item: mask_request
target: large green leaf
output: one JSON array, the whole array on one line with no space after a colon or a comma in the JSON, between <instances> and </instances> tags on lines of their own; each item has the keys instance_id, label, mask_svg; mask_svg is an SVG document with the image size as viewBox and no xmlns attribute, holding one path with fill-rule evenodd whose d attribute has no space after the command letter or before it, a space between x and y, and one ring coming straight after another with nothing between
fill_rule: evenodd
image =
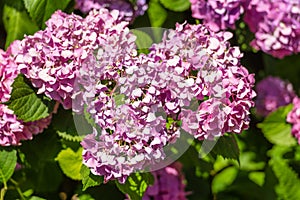
<instances>
[{"instance_id":1,"label":"large green leaf","mask_svg":"<svg viewBox=\"0 0 300 200\"><path fill-rule=\"evenodd\" d=\"M83 187L82 189L84 192L87 188L91 187L98 186L103 183L103 177L101 176L97 176L91 173L89 168L87 166L83 165L82 165L80 173L81 173L82 183Z\"/></svg>"},{"instance_id":2,"label":"large green leaf","mask_svg":"<svg viewBox=\"0 0 300 200\"><path fill-rule=\"evenodd\" d=\"M270 165L271 165L274 172L274 173L278 179L279 183L276 187L275 190L279 197L279 199L290 200L298 200L300 196L300 189L299 191L300 185L300 181L297 174L289 167L287 163L282 160L278 159L272 159L274 160L270 160Z\"/></svg>"},{"instance_id":3,"label":"large green leaf","mask_svg":"<svg viewBox=\"0 0 300 200\"><path fill-rule=\"evenodd\" d=\"M212 150L211 154L214 155L219 155L223 157L224 158L236 160L239 162L239 148L236 141L235 137L232 135L225 135L221 137L220 137Z\"/></svg>"},{"instance_id":4,"label":"large green leaf","mask_svg":"<svg viewBox=\"0 0 300 200\"><path fill-rule=\"evenodd\" d=\"M49 110L47 105L45 105L43 101L38 97L36 93L25 81L25 79L23 75L19 75L15 80L12 86L13 88L10 99L7 103L8 107L12 110L13 110L17 117L25 122L31 121L35 121L46 117L49 115Z\"/></svg>"},{"instance_id":5,"label":"large green leaf","mask_svg":"<svg viewBox=\"0 0 300 200\"><path fill-rule=\"evenodd\" d=\"M2 148L0 150L0 183L7 182L10 177L11 177L14 172L16 166L17 160L16 150L9 150L9 151Z\"/></svg>"},{"instance_id":6,"label":"large green leaf","mask_svg":"<svg viewBox=\"0 0 300 200\"><path fill-rule=\"evenodd\" d=\"M264 135L268 140L269 141L274 144L288 146L293 146L297 143L294 137L292 136L291 131L291 125L286 123L286 117L292 108L292 104L287 106L281 107L277 110L269 115L263 122L257 125L257 127L261 129L264 134Z\"/></svg>"},{"instance_id":7,"label":"large green leaf","mask_svg":"<svg viewBox=\"0 0 300 200\"><path fill-rule=\"evenodd\" d=\"M135 43L136 43L137 49L139 53L143 53L147 54L149 52L149 48L152 46L153 42L152 38L145 32L141 30L134 29L130 31L137 37ZM116 96L115 99L117 105L121 103L123 102L118 102L118 100L122 100L122 94ZM123 97L125 97L124 94Z\"/></svg>"},{"instance_id":8,"label":"large green leaf","mask_svg":"<svg viewBox=\"0 0 300 200\"><path fill-rule=\"evenodd\" d=\"M117 181L116 180L116 184L120 191L124 193L124 194L128 194L131 200L141 200L148 186L153 184L154 183L154 179L151 173L134 173L128 177L125 183L126 184L121 184Z\"/></svg>"},{"instance_id":9,"label":"large green leaf","mask_svg":"<svg viewBox=\"0 0 300 200\"><path fill-rule=\"evenodd\" d=\"M152 27L158 27L162 26L165 21L167 18L167 12L163 7L158 1L159 0L150 0L148 8L147 13Z\"/></svg>"},{"instance_id":10,"label":"large green leaf","mask_svg":"<svg viewBox=\"0 0 300 200\"><path fill-rule=\"evenodd\" d=\"M6 5L4 5L3 14L3 21L5 29L7 34L5 47L7 48L10 44L12 42L15 40L19 39L23 39L25 33L26 34L31 34L35 33L39 29L37 25L32 21L25 10L23 11L17 10L16 8Z\"/></svg>"},{"instance_id":11,"label":"large green leaf","mask_svg":"<svg viewBox=\"0 0 300 200\"><path fill-rule=\"evenodd\" d=\"M45 21L47 21L56 10L62 10L66 9L71 0L23 0L26 8L31 18L41 27L43 26Z\"/></svg>"},{"instance_id":12,"label":"large green leaf","mask_svg":"<svg viewBox=\"0 0 300 200\"><path fill-rule=\"evenodd\" d=\"M190 1L188 0L160 0L161 3L167 8L172 11L178 12L187 11L185 10L189 9L190 5Z\"/></svg>"},{"instance_id":13,"label":"large green leaf","mask_svg":"<svg viewBox=\"0 0 300 200\"><path fill-rule=\"evenodd\" d=\"M77 152L74 152L71 148L67 148L67 149L62 150L58 155L55 160L58 161L59 164L64 174L70 178L76 180L81 180L81 174L80 172L82 164L82 148L79 148Z\"/></svg>"}]
</instances>

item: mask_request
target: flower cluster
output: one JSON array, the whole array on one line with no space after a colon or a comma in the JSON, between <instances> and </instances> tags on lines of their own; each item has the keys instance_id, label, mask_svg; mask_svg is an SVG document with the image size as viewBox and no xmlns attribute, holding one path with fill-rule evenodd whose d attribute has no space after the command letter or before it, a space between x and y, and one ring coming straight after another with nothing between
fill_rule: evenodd
<instances>
[{"instance_id":1,"label":"flower cluster","mask_svg":"<svg viewBox=\"0 0 300 200\"><path fill-rule=\"evenodd\" d=\"M14 44L9 47L7 51L5 53L1 48L0 51L0 102L3 103L9 100L12 89L12 84L19 73L17 69L17 66L14 61L12 55L11 57L13 49L16 44L16 41Z\"/></svg>"},{"instance_id":2,"label":"flower cluster","mask_svg":"<svg viewBox=\"0 0 300 200\"><path fill-rule=\"evenodd\" d=\"M293 109L288 113L287 118L287 122L291 123L292 125L292 133L298 140L299 145L300 143L300 99L299 97L295 97L293 100Z\"/></svg>"},{"instance_id":3,"label":"flower cluster","mask_svg":"<svg viewBox=\"0 0 300 200\"><path fill-rule=\"evenodd\" d=\"M120 12L119 16L120 20L131 21L136 17L144 14L148 7L146 3L146 0L136 0L135 3L125 0L76 0L76 8L80 10L81 12L86 13L93 9L107 8L109 10L117 10Z\"/></svg>"},{"instance_id":4,"label":"flower cluster","mask_svg":"<svg viewBox=\"0 0 300 200\"><path fill-rule=\"evenodd\" d=\"M224 30L228 28L235 29L235 22L240 19L240 17L244 12L244 20L255 35L255 39L250 43L254 48L261 50L275 57L282 58L288 55L300 52L300 36L299 32L300 26L300 2L296 0L237 0L190 0L191 4L193 18L202 19L204 24L207 24L213 31Z\"/></svg>"},{"instance_id":5,"label":"flower cluster","mask_svg":"<svg viewBox=\"0 0 300 200\"><path fill-rule=\"evenodd\" d=\"M135 37L126 29L116 30L118 36L107 34L102 46L84 63L78 74L75 88L73 110L81 113L84 107L100 128L100 132L94 129L93 133L88 135L82 142L84 163L90 168L94 174L104 176L105 181L116 179L123 183L132 172L143 169L166 158L164 147L175 142L180 135L180 127L189 132L197 139L212 139L227 132L239 133L249 126L249 110L254 104L252 100L255 94L252 88L254 84L254 78L239 62L242 55L238 48L229 46L228 40L232 35L226 32L216 34L202 25L194 25L184 24L177 26L175 31L166 32L161 43L155 44L150 48L150 53L137 55L134 44ZM120 102L116 102L120 97L124 99Z\"/></svg>"},{"instance_id":6,"label":"flower cluster","mask_svg":"<svg viewBox=\"0 0 300 200\"><path fill-rule=\"evenodd\" d=\"M14 59L20 50L20 41L14 41L8 48L6 52L0 49L0 145L3 146L19 145L21 140L28 140L33 138L32 136L42 132L50 124L52 116L51 115L43 119L38 120L33 122L24 122L21 120L17 119L17 117L11 109L9 109L7 105L1 104L9 100L11 95L13 82L20 72L17 65L14 60Z\"/></svg>"},{"instance_id":7,"label":"flower cluster","mask_svg":"<svg viewBox=\"0 0 300 200\"><path fill-rule=\"evenodd\" d=\"M59 102L67 109L71 108L72 104L71 96L72 96L76 72L81 66L84 60L102 43L103 37L108 29L113 26L120 26L127 22L117 24L118 11L110 13L107 9L102 9L97 12L90 12L88 16L84 19L77 15L73 14L69 15L60 11L55 12L46 23L47 25L46 29L38 32L31 36L27 36L20 43L21 49L15 59L19 69L26 77L30 79L34 87L38 88L38 94L43 93L50 98Z\"/></svg>"},{"instance_id":8,"label":"flower cluster","mask_svg":"<svg viewBox=\"0 0 300 200\"><path fill-rule=\"evenodd\" d=\"M292 102L295 95L292 84L284 81L277 77L275 77L269 76L258 83L256 87L257 93L258 93L256 101L256 105L257 113L263 116L267 116L270 113L276 110L279 106L284 106Z\"/></svg>"},{"instance_id":9,"label":"flower cluster","mask_svg":"<svg viewBox=\"0 0 300 200\"><path fill-rule=\"evenodd\" d=\"M243 14L244 10L243 4L245 3L245 0L206 0L208 1L202 0L190 0L191 4L192 15L193 17L198 19L202 19L205 24L211 29L215 31L224 30L228 28L234 29L235 27L235 22L239 19L241 14Z\"/></svg>"},{"instance_id":10,"label":"flower cluster","mask_svg":"<svg viewBox=\"0 0 300 200\"><path fill-rule=\"evenodd\" d=\"M186 195L188 194L185 190L184 177L182 173L181 174L182 167L181 163L177 162L174 163L162 169L152 172L155 181L153 186L149 186L146 191L142 199L145 200L151 200L149 199L158 200L174 200L172 199L181 200L187 200Z\"/></svg>"},{"instance_id":11,"label":"flower cluster","mask_svg":"<svg viewBox=\"0 0 300 200\"><path fill-rule=\"evenodd\" d=\"M255 39L251 43L255 48L260 49L265 52L270 54L275 57L282 58L285 56L300 52L300 36L299 32L300 28L300 2L291 0L261 0L263 1L255 0L251 0L246 10L244 20L248 25L251 31L255 33Z\"/></svg>"}]
</instances>

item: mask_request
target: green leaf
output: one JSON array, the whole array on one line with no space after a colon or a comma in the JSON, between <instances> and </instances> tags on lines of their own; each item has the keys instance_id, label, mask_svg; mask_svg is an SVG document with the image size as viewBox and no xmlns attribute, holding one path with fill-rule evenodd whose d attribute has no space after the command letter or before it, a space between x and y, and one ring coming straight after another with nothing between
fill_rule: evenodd
<instances>
[{"instance_id":1,"label":"green leaf","mask_svg":"<svg viewBox=\"0 0 300 200\"><path fill-rule=\"evenodd\" d=\"M13 174L16 166L17 160L16 150L6 150L2 148L0 150L0 183L6 183Z\"/></svg>"},{"instance_id":2,"label":"green leaf","mask_svg":"<svg viewBox=\"0 0 300 200\"><path fill-rule=\"evenodd\" d=\"M119 106L125 104L125 95L123 94L117 94L119 95L115 95L114 98L116 106ZM135 32L136 32L136 30L132 30Z\"/></svg>"},{"instance_id":3,"label":"green leaf","mask_svg":"<svg viewBox=\"0 0 300 200\"><path fill-rule=\"evenodd\" d=\"M91 173L89 168L87 166L83 165L82 166L80 172L81 173L82 183L83 186L82 191L84 191L90 187L98 186L103 183L103 177L101 176L97 176Z\"/></svg>"},{"instance_id":4,"label":"green leaf","mask_svg":"<svg viewBox=\"0 0 300 200\"><path fill-rule=\"evenodd\" d=\"M80 172L82 164L82 148L79 148L77 152L74 152L72 149L68 148L66 149L61 151L58 155L55 160L59 162L60 167L65 175L70 178L74 180L81 180L81 174Z\"/></svg>"},{"instance_id":5,"label":"green leaf","mask_svg":"<svg viewBox=\"0 0 300 200\"><path fill-rule=\"evenodd\" d=\"M19 39L23 39L25 33L26 34L32 34L39 30L38 26L33 22L31 20L26 11L20 11L13 7L7 6L9 5L4 5L3 14L3 21L5 29L7 34L5 47L7 48L13 41Z\"/></svg>"},{"instance_id":6,"label":"green leaf","mask_svg":"<svg viewBox=\"0 0 300 200\"><path fill-rule=\"evenodd\" d=\"M239 148L236 141L235 137L231 134L227 135L225 135L219 138L216 144L212 150L211 154L214 155L219 155L223 157L223 158L237 160L239 163Z\"/></svg>"},{"instance_id":7,"label":"green leaf","mask_svg":"<svg viewBox=\"0 0 300 200\"><path fill-rule=\"evenodd\" d=\"M289 167L287 163L282 160L278 159L271 159L270 161L270 165L271 165L274 172L274 173L278 179L279 183L275 188L275 190L279 197L279 199L290 200L298 200L300 196L300 189L299 191L300 185L300 181L297 174Z\"/></svg>"},{"instance_id":8,"label":"green leaf","mask_svg":"<svg viewBox=\"0 0 300 200\"><path fill-rule=\"evenodd\" d=\"M40 197L34 196L33 196L28 200L47 200L45 199Z\"/></svg>"},{"instance_id":9,"label":"green leaf","mask_svg":"<svg viewBox=\"0 0 300 200\"><path fill-rule=\"evenodd\" d=\"M161 5L158 1L159 0L151 0L149 3L147 13L152 27L158 27L162 26L165 21L167 18L167 12Z\"/></svg>"},{"instance_id":10,"label":"green leaf","mask_svg":"<svg viewBox=\"0 0 300 200\"><path fill-rule=\"evenodd\" d=\"M137 37L137 38L135 42L139 53L143 53L147 54L149 51L149 47L151 47L153 43L153 41L152 39L147 33L140 30L139 30L134 29L130 31Z\"/></svg>"},{"instance_id":11,"label":"green leaf","mask_svg":"<svg viewBox=\"0 0 300 200\"><path fill-rule=\"evenodd\" d=\"M134 173L128 177L125 183L126 184L121 184L117 181L116 180L116 184L120 191L124 193L124 194L128 194L131 200L141 200L148 186L153 184L154 183L154 179L151 173Z\"/></svg>"},{"instance_id":12,"label":"green leaf","mask_svg":"<svg viewBox=\"0 0 300 200\"><path fill-rule=\"evenodd\" d=\"M190 6L190 1L188 0L160 0L160 1L164 6L165 7L170 10L173 11L178 12L182 12L188 10Z\"/></svg>"},{"instance_id":13,"label":"green leaf","mask_svg":"<svg viewBox=\"0 0 300 200\"><path fill-rule=\"evenodd\" d=\"M226 168L219 173L215 176L212 182L212 189L213 193L218 193L225 190L227 187L231 185L237 176L238 170L239 169L233 166L231 167Z\"/></svg>"},{"instance_id":14,"label":"green leaf","mask_svg":"<svg viewBox=\"0 0 300 200\"><path fill-rule=\"evenodd\" d=\"M49 109L44 103L37 95L35 91L25 82L25 79L23 75L19 75L15 80L12 86L13 88L10 100L6 103L11 110L13 110L17 117L25 122L34 121L47 117L49 114Z\"/></svg>"},{"instance_id":15,"label":"green leaf","mask_svg":"<svg viewBox=\"0 0 300 200\"><path fill-rule=\"evenodd\" d=\"M297 143L294 137L292 136L291 131L291 125L286 123L286 117L292 108L292 104L285 106L278 109L269 115L265 119L262 123L258 124L257 127L261 129L264 135L267 139L270 142L274 144L288 146L293 146Z\"/></svg>"},{"instance_id":16,"label":"green leaf","mask_svg":"<svg viewBox=\"0 0 300 200\"><path fill-rule=\"evenodd\" d=\"M45 21L47 21L56 10L62 10L66 9L71 0L23 0L26 8L31 18L41 27L43 26Z\"/></svg>"}]
</instances>

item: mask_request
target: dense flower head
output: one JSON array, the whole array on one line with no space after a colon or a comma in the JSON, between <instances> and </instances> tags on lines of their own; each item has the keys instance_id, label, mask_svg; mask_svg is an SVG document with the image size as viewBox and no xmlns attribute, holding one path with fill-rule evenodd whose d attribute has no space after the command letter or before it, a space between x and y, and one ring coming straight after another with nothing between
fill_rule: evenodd
<instances>
[{"instance_id":1,"label":"dense flower head","mask_svg":"<svg viewBox=\"0 0 300 200\"><path fill-rule=\"evenodd\" d=\"M176 80L167 82L168 84L167 89L174 93L171 99L179 99L184 96L183 102L187 102L185 104L178 102L172 107L180 109L179 118L183 123L182 128L191 133L198 139L212 139L227 132L239 133L248 127L249 123L249 109L254 106L253 98L256 94L253 90L254 82L254 75L248 73L247 69L240 65L241 51L236 47L230 47L228 40L233 36L227 32L214 33L202 25L187 25L177 25L175 32L171 32L163 40L160 44L154 45L150 48L149 56L154 58L162 66L156 69L160 71L165 68L170 72L180 77L189 84L185 85ZM198 106L191 104L193 99L199 102ZM177 88L177 93L173 92L173 88Z\"/></svg>"},{"instance_id":2,"label":"dense flower head","mask_svg":"<svg viewBox=\"0 0 300 200\"><path fill-rule=\"evenodd\" d=\"M187 192L185 192L184 176L183 175L181 171L182 169L182 164L178 162L176 162L162 169L152 172L152 173L154 177L154 183L153 185L148 187L142 199L145 200L175 200L173 199L180 200L186 200Z\"/></svg>"},{"instance_id":3,"label":"dense flower head","mask_svg":"<svg viewBox=\"0 0 300 200\"><path fill-rule=\"evenodd\" d=\"M76 76L76 72L81 66L84 60L95 50L105 37L106 31L109 29L115 30L115 29L123 26L128 23L117 23L118 11L110 12L105 9L90 12L88 16L84 19L74 14L70 15L57 10L46 23L46 29L37 32L31 36L27 36L20 42L21 49L15 60L18 65L18 67L25 76L30 79L34 87L38 88L38 94L43 93L50 98L59 102L67 109L71 107L72 103L71 98L73 92L74 82Z\"/></svg>"},{"instance_id":4,"label":"dense flower head","mask_svg":"<svg viewBox=\"0 0 300 200\"><path fill-rule=\"evenodd\" d=\"M109 10L117 10L120 12L119 16L120 20L131 21L136 17L144 14L148 7L145 0L128 1L126 0L76 0L76 8L80 10L81 12L86 13L93 9L107 8Z\"/></svg>"},{"instance_id":5,"label":"dense flower head","mask_svg":"<svg viewBox=\"0 0 300 200\"><path fill-rule=\"evenodd\" d=\"M254 79L253 75L248 73L247 69L240 65L241 53L237 47L231 47L228 41L233 35L227 32L214 33L202 25L177 24L176 30L166 32L161 43L155 44L150 48L150 53L137 55L134 43L135 38L126 28L118 30L116 34L107 34L102 43L92 56L83 63L82 67L78 72L75 86L73 110L81 114L84 107L100 129L94 129L93 133L86 136L82 143L84 164L88 166L94 174L104 176L105 181L116 179L122 184L130 174L137 170L145 169L150 165L165 159L164 147L174 143L180 135L181 128L191 133L196 139L213 139L227 132L239 133L247 128L249 124L249 109L254 106L253 99L255 92L253 91Z\"/></svg>"},{"instance_id":6,"label":"dense flower head","mask_svg":"<svg viewBox=\"0 0 300 200\"><path fill-rule=\"evenodd\" d=\"M263 116L265 116L274 111L280 106L284 106L292 102L293 98L295 97L295 93L294 93L292 84L283 80L278 77L274 77L270 76L261 81L257 84L256 89L258 94L256 100L256 105L257 113Z\"/></svg>"},{"instance_id":7,"label":"dense flower head","mask_svg":"<svg viewBox=\"0 0 300 200\"><path fill-rule=\"evenodd\" d=\"M251 31L255 33L255 39L251 42L252 46L265 52L275 57L282 58L286 56L291 54L300 52L300 1L296 0L251 0L248 5L246 9L245 16L244 20L248 25Z\"/></svg>"},{"instance_id":8,"label":"dense flower head","mask_svg":"<svg viewBox=\"0 0 300 200\"><path fill-rule=\"evenodd\" d=\"M293 100L293 109L288 113L287 118L287 122L291 123L292 125L292 134L293 134L295 138L297 138L299 145L300 143L300 99L299 97L295 97Z\"/></svg>"},{"instance_id":9,"label":"dense flower head","mask_svg":"<svg viewBox=\"0 0 300 200\"><path fill-rule=\"evenodd\" d=\"M9 100L12 89L12 84L19 73L18 69L17 71L17 66L13 59L13 57L14 49L18 42L14 42L8 49L5 53L1 48L0 51L0 102L5 102Z\"/></svg>"},{"instance_id":10,"label":"dense flower head","mask_svg":"<svg viewBox=\"0 0 300 200\"><path fill-rule=\"evenodd\" d=\"M23 125L17 118L13 111L9 109L6 105L0 104L0 144L1 146L5 146L18 145L20 140L18 136L23 130Z\"/></svg>"},{"instance_id":11,"label":"dense flower head","mask_svg":"<svg viewBox=\"0 0 300 200\"><path fill-rule=\"evenodd\" d=\"M205 24L211 29L215 31L224 30L228 28L230 28L234 29L235 27L235 22L239 19L241 14L243 14L244 10L243 5L245 2L245 0L190 0L191 4L192 15L193 17L198 19L202 19L204 24Z\"/></svg>"}]
</instances>

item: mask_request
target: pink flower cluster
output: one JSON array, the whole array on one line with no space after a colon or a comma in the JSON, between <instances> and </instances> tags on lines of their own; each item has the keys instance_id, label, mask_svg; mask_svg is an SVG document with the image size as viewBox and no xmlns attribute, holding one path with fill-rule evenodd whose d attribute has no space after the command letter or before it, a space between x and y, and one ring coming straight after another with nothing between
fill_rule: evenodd
<instances>
[{"instance_id":1,"label":"pink flower cluster","mask_svg":"<svg viewBox=\"0 0 300 200\"><path fill-rule=\"evenodd\" d=\"M257 84L256 89L258 94L256 100L256 108L257 112L259 115L266 116L270 113L276 110L279 106L284 106L292 102L295 95L292 84L282 80L280 78L276 77L269 76L261 81Z\"/></svg>"},{"instance_id":2,"label":"pink flower cluster","mask_svg":"<svg viewBox=\"0 0 300 200\"><path fill-rule=\"evenodd\" d=\"M130 174L137 170L145 169L150 165L165 159L164 147L175 142L180 135L180 128L184 129L198 139L212 139L222 135L226 132L239 133L249 127L249 109L254 106L253 98L257 94L253 91L254 77L240 63L241 53L237 47L230 47L228 40L233 36L227 32L215 33L201 25L177 25L176 30L166 32L161 43L152 46L148 55L141 54L137 56L134 44L135 38L127 29L115 30L119 35L117 39L115 34L106 34L106 42L83 65L78 74L74 96L75 103L73 109L81 113L85 107L101 130L101 132L95 130L82 141L84 164L90 168L94 174L104 176L105 181L117 178L122 184ZM122 102L117 104L116 100L120 95L124 98Z\"/></svg>"},{"instance_id":3,"label":"pink flower cluster","mask_svg":"<svg viewBox=\"0 0 300 200\"><path fill-rule=\"evenodd\" d=\"M182 171L182 164L178 162L176 162L162 169L152 172L155 182L154 180L154 185L148 187L142 199L145 200L186 200L187 192L185 192L184 176L183 175L181 171Z\"/></svg>"},{"instance_id":4,"label":"pink flower cluster","mask_svg":"<svg viewBox=\"0 0 300 200\"><path fill-rule=\"evenodd\" d=\"M14 112L7 107L9 106L2 104L9 100L11 95L12 89L12 85L15 79L18 75L20 73L17 65L14 60L14 57L18 54L19 48L19 41L14 41L9 47L6 52L0 49L0 146L20 145L20 140L28 140L33 138L33 135L43 132L44 129L47 128L51 121L52 116L47 117L43 119L32 122L24 122L18 119Z\"/></svg>"},{"instance_id":5,"label":"pink flower cluster","mask_svg":"<svg viewBox=\"0 0 300 200\"><path fill-rule=\"evenodd\" d=\"M293 100L293 108L288 114L287 118L287 122L291 123L292 125L292 133L298 140L299 145L300 143L300 99L299 97L295 97Z\"/></svg>"},{"instance_id":6,"label":"pink flower cluster","mask_svg":"<svg viewBox=\"0 0 300 200\"><path fill-rule=\"evenodd\" d=\"M239 19L241 14L243 14L244 10L243 4L245 3L245 0L190 0L191 4L192 15L193 17L198 19L202 19L204 24L205 24L211 29L215 31L224 30L228 28L235 29L235 22Z\"/></svg>"},{"instance_id":7,"label":"pink flower cluster","mask_svg":"<svg viewBox=\"0 0 300 200\"><path fill-rule=\"evenodd\" d=\"M224 30L228 28L235 29L235 22L240 19L240 16L245 12L244 20L248 25L251 31L255 34L255 39L250 43L254 48L261 50L275 57L282 58L288 55L300 52L300 2L297 0L223 0L190 0L191 4L192 12L193 17L203 20L203 23L208 25L213 31Z\"/></svg>"},{"instance_id":8,"label":"pink flower cluster","mask_svg":"<svg viewBox=\"0 0 300 200\"><path fill-rule=\"evenodd\" d=\"M300 52L300 1L296 0L251 0L246 10L245 16L244 20L248 25L251 31L255 33L255 39L251 42L252 46L265 52L275 57L282 58L286 56L291 54Z\"/></svg>"},{"instance_id":9,"label":"pink flower cluster","mask_svg":"<svg viewBox=\"0 0 300 200\"><path fill-rule=\"evenodd\" d=\"M46 23L47 25L46 29L38 32L31 36L26 36L20 43L21 49L16 57L16 62L20 70L26 77L30 79L34 87L38 88L38 94L43 93L50 98L59 102L63 105L66 110L72 107L72 101L71 97L73 92L74 82L76 76L76 72L81 66L84 60L102 43L103 37L105 38L106 32L110 28L114 26L121 26L127 22L118 23L118 11L110 12L106 9L102 9L97 12L90 12L88 16L84 19L77 15L73 14L69 15L60 11L56 11Z\"/></svg>"},{"instance_id":10,"label":"pink flower cluster","mask_svg":"<svg viewBox=\"0 0 300 200\"><path fill-rule=\"evenodd\" d=\"M125 0L76 0L76 8L80 10L80 11L84 13L88 13L90 10L95 9L105 8L109 10L117 10L120 12L119 16L120 20L131 21L136 17L144 14L148 7L146 3L146 0L136 0L135 3Z\"/></svg>"}]
</instances>

